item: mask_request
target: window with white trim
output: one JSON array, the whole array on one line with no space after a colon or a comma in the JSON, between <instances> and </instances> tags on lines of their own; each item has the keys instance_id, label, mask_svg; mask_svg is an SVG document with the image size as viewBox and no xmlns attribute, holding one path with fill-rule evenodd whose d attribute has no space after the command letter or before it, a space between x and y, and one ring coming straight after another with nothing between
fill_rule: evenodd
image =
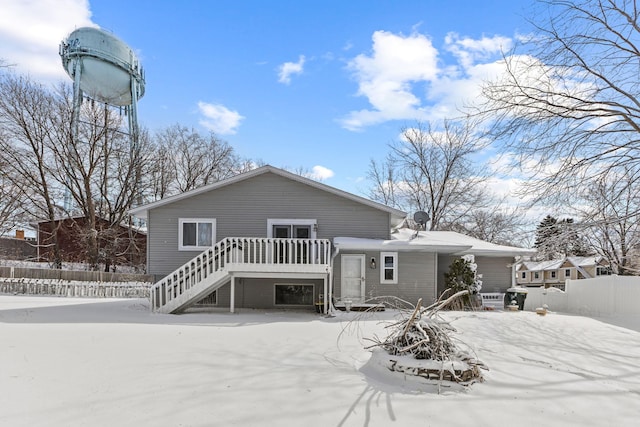
<instances>
[{"instance_id":1,"label":"window with white trim","mask_svg":"<svg viewBox=\"0 0 640 427\"><path fill-rule=\"evenodd\" d=\"M526 279L526 272L522 272L521 274L521 278L524 279Z\"/></svg>"},{"instance_id":2,"label":"window with white trim","mask_svg":"<svg viewBox=\"0 0 640 427\"><path fill-rule=\"evenodd\" d=\"M565 269L564 273L565 277L566 278L571 276L571 269Z\"/></svg>"},{"instance_id":3,"label":"window with white trim","mask_svg":"<svg viewBox=\"0 0 640 427\"><path fill-rule=\"evenodd\" d=\"M552 279L555 279L556 277L556 271L551 271L550 274Z\"/></svg>"},{"instance_id":4,"label":"window with white trim","mask_svg":"<svg viewBox=\"0 0 640 427\"><path fill-rule=\"evenodd\" d=\"M534 279L539 279L539 272L534 272Z\"/></svg>"},{"instance_id":5,"label":"window with white trim","mask_svg":"<svg viewBox=\"0 0 640 427\"><path fill-rule=\"evenodd\" d=\"M203 250L213 246L216 240L216 219L189 218L179 218L179 250Z\"/></svg>"},{"instance_id":6,"label":"window with white trim","mask_svg":"<svg viewBox=\"0 0 640 427\"><path fill-rule=\"evenodd\" d=\"M398 280L398 252L380 252L380 284L397 284Z\"/></svg>"}]
</instances>

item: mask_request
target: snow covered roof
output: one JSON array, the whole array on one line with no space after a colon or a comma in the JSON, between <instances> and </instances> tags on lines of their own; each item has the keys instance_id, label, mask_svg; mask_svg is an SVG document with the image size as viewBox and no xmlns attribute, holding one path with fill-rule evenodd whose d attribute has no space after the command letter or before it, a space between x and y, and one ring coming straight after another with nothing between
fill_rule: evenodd
<instances>
[{"instance_id":1,"label":"snow covered roof","mask_svg":"<svg viewBox=\"0 0 640 427\"><path fill-rule=\"evenodd\" d=\"M591 267L599 264L602 259L600 256L590 256L584 257L574 256L570 256L565 258L553 260L534 262L536 261L525 261L521 263L527 271L546 271L557 270L563 267L563 265L567 262L578 268L587 267Z\"/></svg>"},{"instance_id":2,"label":"snow covered roof","mask_svg":"<svg viewBox=\"0 0 640 427\"><path fill-rule=\"evenodd\" d=\"M585 267L598 265L603 258L599 256L591 256L583 257L573 256L571 257L567 257L567 260L577 267Z\"/></svg>"},{"instance_id":3,"label":"snow covered roof","mask_svg":"<svg viewBox=\"0 0 640 427\"><path fill-rule=\"evenodd\" d=\"M564 262L564 258L560 260L552 260L536 262L534 261L527 261L523 262L526 269L530 271L543 271L556 270L560 268Z\"/></svg>"},{"instance_id":4,"label":"snow covered roof","mask_svg":"<svg viewBox=\"0 0 640 427\"><path fill-rule=\"evenodd\" d=\"M481 256L507 256L532 255L535 250L495 244L451 231L420 231L416 234L415 230L404 228L394 231L389 240L340 237L334 238L334 245L339 248L346 249L377 250L414 251L446 253L460 255L471 254Z\"/></svg>"},{"instance_id":5,"label":"snow covered roof","mask_svg":"<svg viewBox=\"0 0 640 427\"><path fill-rule=\"evenodd\" d=\"M219 188L270 172L281 176L348 199L387 212L391 215L391 222L392 226L400 224L407 214L403 211L379 203L327 185L291 172L268 165L240 174L224 180L200 187L196 189L165 198L158 201L143 205L130 210L129 214L142 219L146 219L149 210Z\"/></svg>"},{"instance_id":6,"label":"snow covered roof","mask_svg":"<svg viewBox=\"0 0 640 427\"><path fill-rule=\"evenodd\" d=\"M456 253L471 248L471 246L459 244L441 242L428 244L420 239L406 240L392 239L388 240L345 237L337 237L333 239L333 243L338 249L349 250L391 251L406 251L427 252L450 253Z\"/></svg>"}]
</instances>

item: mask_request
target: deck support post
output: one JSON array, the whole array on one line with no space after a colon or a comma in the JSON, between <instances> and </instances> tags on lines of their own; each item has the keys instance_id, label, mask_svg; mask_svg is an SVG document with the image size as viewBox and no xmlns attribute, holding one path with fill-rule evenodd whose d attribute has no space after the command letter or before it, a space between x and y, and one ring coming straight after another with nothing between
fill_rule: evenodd
<instances>
[{"instance_id":1,"label":"deck support post","mask_svg":"<svg viewBox=\"0 0 640 427\"><path fill-rule=\"evenodd\" d=\"M235 312L235 276L231 275L230 290L230 312L233 313Z\"/></svg>"},{"instance_id":2,"label":"deck support post","mask_svg":"<svg viewBox=\"0 0 640 427\"><path fill-rule=\"evenodd\" d=\"M326 316L328 313L328 303L329 299L328 290L328 278L325 274L324 281L324 288L323 293L324 291L323 298L323 312Z\"/></svg>"}]
</instances>

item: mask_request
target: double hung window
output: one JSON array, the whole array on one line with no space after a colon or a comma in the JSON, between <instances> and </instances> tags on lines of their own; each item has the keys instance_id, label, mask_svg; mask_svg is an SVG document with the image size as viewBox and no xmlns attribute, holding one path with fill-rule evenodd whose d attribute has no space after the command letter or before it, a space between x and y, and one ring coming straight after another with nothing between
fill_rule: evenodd
<instances>
[{"instance_id":1,"label":"double hung window","mask_svg":"<svg viewBox=\"0 0 640 427\"><path fill-rule=\"evenodd\" d=\"M398 256L397 252L380 252L381 261L380 266L380 283L387 284L396 284L398 281Z\"/></svg>"},{"instance_id":2,"label":"double hung window","mask_svg":"<svg viewBox=\"0 0 640 427\"><path fill-rule=\"evenodd\" d=\"M215 219L205 219L181 218L179 221L179 250L203 250L210 247L215 243L216 223Z\"/></svg>"}]
</instances>

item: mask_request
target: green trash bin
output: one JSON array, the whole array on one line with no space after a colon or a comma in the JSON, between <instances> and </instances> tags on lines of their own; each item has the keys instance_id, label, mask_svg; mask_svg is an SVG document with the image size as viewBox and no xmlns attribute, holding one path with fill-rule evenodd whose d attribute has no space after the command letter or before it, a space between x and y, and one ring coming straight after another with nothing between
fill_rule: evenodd
<instances>
[{"instance_id":1,"label":"green trash bin","mask_svg":"<svg viewBox=\"0 0 640 427\"><path fill-rule=\"evenodd\" d=\"M513 287L508 289L505 293L504 302L504 309L508 308L508 306L513 305L517 305L519 310L524 310L524 306L526 298L528 292L526 288L518 287Z\"/></svg>"}]
</instances>

